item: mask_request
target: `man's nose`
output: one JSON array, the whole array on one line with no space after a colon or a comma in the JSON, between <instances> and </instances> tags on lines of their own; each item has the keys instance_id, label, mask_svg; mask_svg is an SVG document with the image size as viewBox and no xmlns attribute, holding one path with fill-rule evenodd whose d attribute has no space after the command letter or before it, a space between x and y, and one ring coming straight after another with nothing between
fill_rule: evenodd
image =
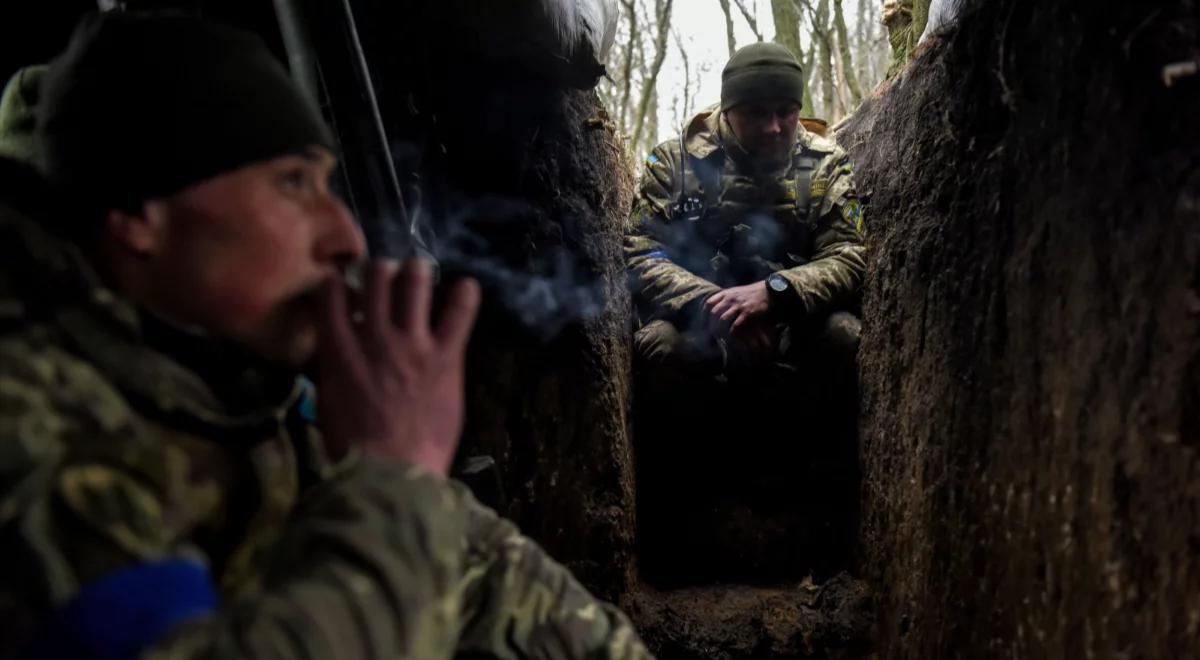
<instances>
[{"instance_id":1,"label":"man's nose","mask_svg":"<svg viewBox=\"0 0 1200 660\"><path fill-rule=\"evenodd\" d=\"M321 230L315 245L317 262L324 263L346 264L366 259L367 249L362 231L347 208L336 196L328 194L321 211Z\"/></svg>"},{"instance_id":2,"label":"man's nose","mask_svg":"<svg viewBox=\"0 0 1200 660\"><path fill-rule=\"evenodd\" d=\"M777 117L773 115L768 119L765 128L767 134L772 136L780 134L782 131L782 121Z\"/></svg>"}]
</instances>

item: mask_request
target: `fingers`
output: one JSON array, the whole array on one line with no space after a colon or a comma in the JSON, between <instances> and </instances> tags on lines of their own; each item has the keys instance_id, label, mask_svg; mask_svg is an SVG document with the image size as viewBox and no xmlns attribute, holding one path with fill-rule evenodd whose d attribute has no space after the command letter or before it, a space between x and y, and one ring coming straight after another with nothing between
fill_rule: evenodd
<instances>
[{"instance_id":1,"label":"fingers","mask_svg":"<svg viewBox=\"0 0 1200 660\"><path fill-rule=\"evenodd\" d=\"M425 259L415 258L406 261L400 271L395 300L396 307L395 317L401 328L413 333L420 333L428 331L430 324L433 275L431 263Z\"/></svg>"},{"instance_id":2,"label":"fingers","mask_svg":"<svg viewBox=\"0 0 1200 660\"><path fill-rule=\"evenodd\" d=\"M465 279L456 282L449 294L435 333L439 343L454 354L461 354L465 349L480 306L481 294L479 285L474 279Z\"/></svg>"},{"instance_id":3,"label":"fingers","mask_svg":"<svg viewBox=\"0 0 1200 660\"><path fill-rule=\"evenodd\" d=\"M357 337L352 327L348 307L346 287L339 277L330 277L322 286L318 294L319 311L318 316L318 340L321 346L317 356L321 362L345 360L356 354Z\"/></svg>"},{"instance_id":4,"label":"fingers","mask_svg":"<svg viewBox=\"0 0 1200 660\"><path fill-rule=\"evenodd\" d=\"M722 299L708 308L709 313L713 316L719 318L728 310L736 307L734 301Z\"/></svg>"},{"instance_id":5,"label":"fingers","mask_svg":"<svg viewBox=\"0 0 1200 660\"><path fill-rule=\"evenodd\" d=\"M371 263L366 274L365 291L364 320L375 333L379 337L387 336L387 332L393 323L393 315L392 311L393 301L393 282L400 267L396 260L386 259Z\"/></svg>"},{"instance_id":6,"label":"fingers","mask_svg":"<svg viewBox=\"0 0 1200 660\"><path fill-rule=\"evenodd\" d=\"M742 313L735 316L731 315L731 319L727 320L724 316L721 320L724 322L728 322L730 335L739 335L746 326L749 319L749 315Z\"/></svg>"}]
</instances>

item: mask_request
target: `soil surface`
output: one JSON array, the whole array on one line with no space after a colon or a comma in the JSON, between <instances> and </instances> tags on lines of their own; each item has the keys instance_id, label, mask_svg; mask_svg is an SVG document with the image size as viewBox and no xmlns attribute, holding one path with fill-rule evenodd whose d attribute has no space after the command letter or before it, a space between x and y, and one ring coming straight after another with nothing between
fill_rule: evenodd
<instances>
[{"instance_id":1,"label":"soil surface","mask_svg":"<svg viewBox=\"0 0 1200 660\"><path fill-rule=\"evenodd\" d=\"M842 573L819 585L808 579L788 586L770 587L753 587L741 585L718 585L684 588L665 592L643 587L636 594L630 612L641 625L645 641L662 659L823 658L836 659L865 657L870 647L873 633L870 594L865 584Z\"/></svg>"}]
</instances>

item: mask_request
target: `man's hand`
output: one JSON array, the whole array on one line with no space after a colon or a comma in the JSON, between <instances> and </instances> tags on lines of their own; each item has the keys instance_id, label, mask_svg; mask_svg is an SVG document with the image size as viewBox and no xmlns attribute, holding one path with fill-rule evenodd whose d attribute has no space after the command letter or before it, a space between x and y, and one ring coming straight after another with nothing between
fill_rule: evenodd
<instances>
[{"instance_id":1,"label":"man's hand","mask_svg":"<svg viewBox=\"0 0 1200 660\"><path fill-rule=\"evenodd\" d=\"M424 467L444 477L453 458L463 424L465 351L480 301L479 285L470 279L457 283L451 291L437 326L431 328L432 271L428 262L411 259L401 268L393 261L379 261L368 266L360 307L352 312L345 284L336 277L322 291L321 322L317 361L318 402L320 425L331 452L338 456L354 446L366 453L384 456Z\"/></svg>"},{"instance_id":2,"label":"man's hand","mask_svg":"<svg viewBox=\"0 0 1200 660\"><path fill-rule=\"evenodd\" d=\"M768 296L766 282L762 281L746 285L724 289L709 297L703 306L720 333L728 336L743 346L757 362L768 359L775 354L775 329L768 313Z\"/></svg>"}]
</instances>

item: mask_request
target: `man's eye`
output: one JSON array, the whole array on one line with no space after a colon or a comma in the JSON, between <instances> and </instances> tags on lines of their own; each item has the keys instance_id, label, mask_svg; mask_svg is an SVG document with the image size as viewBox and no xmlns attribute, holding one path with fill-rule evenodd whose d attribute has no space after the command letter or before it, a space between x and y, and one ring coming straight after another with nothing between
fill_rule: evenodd
<instances>
[{"instance_id":1,"label":"man's eye","mask_svg":"<svg viewBox=\"0 0 1200 660\"><path fill-rule=\"evenodd\" d=\"M282 173L279 177L279 184L286 189L298 191L307 187L311 180L306 170L302 168L295 168L297 169L288 170Z\"/></svg>"}]
</instances>

